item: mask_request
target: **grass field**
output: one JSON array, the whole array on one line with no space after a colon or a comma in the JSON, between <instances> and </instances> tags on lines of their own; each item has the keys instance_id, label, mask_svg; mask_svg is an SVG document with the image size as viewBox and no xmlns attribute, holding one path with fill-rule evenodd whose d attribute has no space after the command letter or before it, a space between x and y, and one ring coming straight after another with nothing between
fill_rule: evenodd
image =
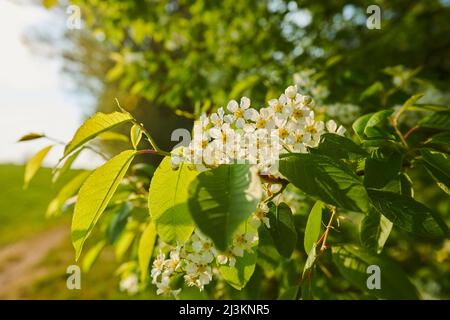
<instances>
[{"instance_id":1,"label":"grass field","mask_svg":"<svg viewBox=\"0 0 450 320\"><path fill-rule=\"evenodd\" d=\"M52 226L69 220L69 217L64 217L53 219L46 219L45 214L48 203L54 196L57 189L51 182L51 169L47 168L41 168L26 191L22 189L24 168L23 166L3 164L0 167L0 184L1 188L0 197L0 246L20 240L34 235Z\"/></svg>"},{"instance_id":2,"label":"grass field","mask_svg":"<svg viewBox=\"0 0 450 320\"><path fill-rule=\"evenodd\" d=\"M1 186L0 201L0 251L21 243L28 241L32 243L36 239L57 229L63 229L65 233L64 239L55 244L40 260L22 274L15 272L14 277L10 283L25 283L10 297L16 297L30 299L120 299L129 298L124 294L118 292L118 280L114 276L114 272L118 265L111 251L105 250L97 263L88 274L82 274L82 290L68 290L66 286L66 269L68 265L74 264L74 253L70 238L70 214L55 218L45 219L45 213L48 203L55 195L58 188L51 183L51 169L45 168L41 169L31 183L27 190L22 189L24 166L8 165L0 165L0 182ZM7 273L11 267L10 261L0 261L0 273ZM9 260L25 260L26 256L34 252L26 252L18 253ZM133 298L155 298L146 295ZM0 292L7 296L13 292Z\"/></svg>"}]
</instances>

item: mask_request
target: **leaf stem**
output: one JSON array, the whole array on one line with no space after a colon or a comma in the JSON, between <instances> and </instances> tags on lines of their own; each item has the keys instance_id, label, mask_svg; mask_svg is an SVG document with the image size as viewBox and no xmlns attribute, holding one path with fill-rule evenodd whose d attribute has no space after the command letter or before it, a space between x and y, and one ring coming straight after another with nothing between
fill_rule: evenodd
<instances>
[{"instance_id":1,"label":"leaf stem","mask_svg":"<svg viewBox=\"0 0 450 320\"><path fill-rule=\"evenodd\" d=\"M318 241L317 244L318 246L321 242L322 244L320 250L321 252L325 251L327 247L326 244L327 239L329 234L329 231L333 228L332 226L333 220L336 215L336 208L337 207L333 206L332 211L332 213L325 230L324 232Z\"/></svg>"},{"instance_id":2,"label":"leaf stem","mask_svg":"<svg viewBox=\"0 0 450 320\"><path fill-rule=\"evenodd\" d=\"M410 135L420 127L417 126L415 126L413 127L407 131L405 135L404 136L404 137L406 140L409 136Z\"/></svg>"},{"instance_id":3,"label":"leaf stem","mask_svg":"<svg viewBox=\"0 0 450 320\"><path fill-rule=\"evenodd\" d=\"M149 154L159 155L164 156L170 156L170 153L164 151L151 149L145 149L143 150L138 150L136 153L140 155Z\"/></svg>"},{"instance_id":4,"label":"leaf stem","mask_svg":"<svg viewBox=\"0 0 450 320\"><path fill-rule=\"evenodd\" d=\"M100 151L91 146L90 146L86 144L82 147L88 149L102 157L104 160L108 161L109 159L109 157L104 154ZM45 135L42 137L45 138L60 145L66 145L66 143L58 139Z\"/></svg>"},{"instance_id":5,"label":"leaf stem","mask_svg":"<svg viewBox=\"0 0 450 320\"><path fill-rule=\"evenodd\" d=\"M91 146L87 145L85 145L84 148L85 148L92 151L100 156L105 160L107 161L111 159L100 151L96 149Z\"/></svg>"},{"instance_id":6,"label":"leaf stem","mask_svg":"<svg viewBox=\"0 0 450 320\"><path fill-rule=\"evenodd\" d=\"M282 193L286 188L288 184L289 183L283 183L279 191L276 192L271 195L262 202L267 203L274 199L274 198Z\"/></svg>"},{"instance_id":7,"label":"leaf stem","mask_svg":"<svg viewBox=\"0 0 450 320\"><path fill-rule=\"evenodd\" d=\"M122 112L127 113L132 117L131 121L133 124L138 126L142 131L144 133L153 149L159 152L159 154L163 155L170 156L170 153L161 149L156 143L148 131L144 126L143 124L138 122L131 113L126 110L123 108L121 106L118 99L116 97L115 99L118 107Z\"/></svg>"}]
</instances>

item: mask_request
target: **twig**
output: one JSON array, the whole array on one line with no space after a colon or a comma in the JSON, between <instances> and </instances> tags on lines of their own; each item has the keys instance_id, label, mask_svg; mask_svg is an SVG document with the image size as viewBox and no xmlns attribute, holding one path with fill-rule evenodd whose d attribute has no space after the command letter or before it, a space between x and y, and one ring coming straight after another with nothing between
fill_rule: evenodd
<instances>
[{"instance_id":1,"label":"twig","mask_svg":"<svg viewBox=\"0 0 450 320\"><path fill-rule=\"evenodd\" d=\"M274 199L274 198L282 193L286 188L288 184L282 184L282 185L279 191L274 193L270 196L264 200L264 203L267 203Z\"/></svg>"},{"instance_id":2,"label":"twig","mask_svg":"<svg viewBox=\"0 0 450 320\"><path fill-rule=\"evenodd\" d=\"M412 128L408 130L404 136L405 140L406 139L415 131L420 127L417 126L416 126L412 127Z\"/></svg>"},{"instance_id":3,"label":"twig","mask_svg":"<svg viewBox=\"0 0 450 320\"><path fill-rule=\"evenodd\" d=\"M163 156L170 155L170 153L168 154L165 152L160 151L151 149L143 149L145 150L141 150L137 151L137 154L143 155L144 154L150 154L159 155Z\"/></svg>"},{"instance_id":4,"label":"twig","mask_svg":"<svg viewBox=\"0 0 450 320\"><path fill-rule=\"evenodd\" d=\"M161 149L158 146L148 131L144 126L143 124L138 122L131 114L131 113L126 110L120 106L119 99L115 98L118 108L123 112L130 114L132 118L131 121L135 126L136 124L140 128L147 138L153 149L159 152L158 154L160 154L166 156L170 156L170 153Z\"/></svg>"},{"instance_id":5,"label":"twig","mask_svg":"<svg viewBox=\"0 0 450 320\"><path fill-rule=\"evenodd\" d=\"M406 105L403 105L398 111L391 119L391 123L394 128L395 131L399 137L402 142L405 146L407 148L409 147L407 142L406 142L405 138L398 127L398 121L400 116L403 112L405 110L404 106Z\"/></svg>"},{"instance_id":6,"label":"twig","mask_svg":"<svg viewBox=\"0 0 450 320\"><path fill-rule=\"evenodd\" d=\"M317 244L318 246L321 242L322 244L320 250L322 252L327 249L326 244L326 242L330 231L333 227L332 226L333 220L336 214L336 207L333 207L332 209L332 213L325 230L321 237L320 238L317 242Z\"/></svg>"},{"instance_id":7,"label":"twig","mask_svg":"<svg viewBox=\"0 0 450 320\"><path fill-rule=\"evenodd\" d=\"M104 154L100 151L96 149L91 146L87 145L85 145L84 148L85 148L92 151L100 156L105 160L108 161L109 159L109 157Z\"/></svg>"}]
</instances>

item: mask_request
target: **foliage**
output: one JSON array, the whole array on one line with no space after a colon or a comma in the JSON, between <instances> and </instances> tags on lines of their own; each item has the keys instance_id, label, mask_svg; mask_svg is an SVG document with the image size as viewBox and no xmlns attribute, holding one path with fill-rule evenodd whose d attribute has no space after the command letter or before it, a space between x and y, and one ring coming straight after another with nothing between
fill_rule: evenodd
<instances>
[{"instance_id":1,"label":"foliage","mask_svg":"<svg viewBox=\"0 0 450 320\"><path fill-rule=\"evenodd\" d=\"M95 199L103 203L92 221L92 238L102 240L89 244L95 254L99 248L114 246L123 263L118 273L130 293L156 287L158 292L183 296L188 284L203 289L209 298L300 298L305 299L432 298L449 296L448 258L449 180L449 68L449 7L442 1L377 1L383 12L381 30L370 30L365 27L365 8L372 2L268 1L169 1L122 1L72 0L82 8L83 30L68 33L68 37L79 50L64 52L66 68L82 87L96 93L98 111L108 112L91 119L111 116L115 96L124 101L125 109L115 114L125 120L118 129L129 130L131 138L107 149L115 155L121 150L134 150L136 157L113 196ZM246 119L244 123L256 128L260 120L271 120L265 115L268 109L276 110L288 102L314 112L300 115L304 122L298 132L280 122L273 124L279 137L283 127L287 133L277 171L257 176L246 173L246 165L267 173L263 158L247 165L223 162L224 158L209 157L202 167L189 160L188 154L174 150L169 161L169 135L174 128L192 128L192 120L217 138L225 139L245 129L235 120L229 128L223 126L223 115ZM77 141L76 148L56 170L61 177L79 153L93 150L91 138L98 140L109 131L96 130ZM369 276L365 269L371 264L379 264L382 270L382 291L368 290L363 280ZM244 195L255 180L264 189L258 201ZM298 102L290 89L282 100L277 93L294 80L301 94ZM243 95L252 96L252 109L246 99L229 104L227 110L218 107ZM220 132L210 130L213 122L221 122ZM46 138L41 134L30 134L23 139ZM342 124L348 130L345 134L331 118ZM56 200L56 212L66 207ZM158 155L166 157L160 164Z\"/></svg>"},{"instance_id":2,"label":"foliage","mask_svg":"<svg viewBox=\"0 0 450 320\"><path fill-rule=\"evenodd\" d=\"M448 226L441 214L414 199L411 189L413 183L406 173L416 164L441 186L448 184L448 153L428 148L425 142L434 134L442 134L446 129L431 133L415 143L403 135L398 126L402 114L414 106L420 95L409 99L400 109L374 114L355 121L354 128L361 140L350 140L332 119L326 122L315 119L314 105L309 97L299 94L296 87L291 86L277 99L270 100L268 108L252 109L249 98L242 98L240 104L233 100L224 108L210 115L204 115L194 124L194 137L188 146L175 149L170 155L156 146L149 132L126 111L116 112L112 115L131 124L130 143L132 148L112 158L88 176L84 172L73 178L83 183L79 189L72 222L72 238L77 260L81 254L85 240L96 230L107 230L83 257L83 267L88 271L106 245L114 245L117 259L124 262L119 268L122 288L132 294L156 284L158 294L183 295L183 287L192 286L207 291L214 297L221 293L232 298L233 294L219 289L226 283L236 290L246 290L253 277L269 278L274 266L287 267L287 274L275 272L281 298L320 298L323 293L337 290L338 297L344 297L347 286L360 292L361 296L388 299L414 299L420 297L402 267L383 250L392 233L440 242L449 237ZM128 170L136 155L152 155L165 157L156 170ZM359 228L355 222L353 226L339 225L342 219L352 219L356 215L362 219L359 235L349 235L344 239L333 234L336 229L343 232ZM373 265L380 268L381 288L374 289L365 285ZM95 130L79 140L80 128L72 141L80 140L77 148L87 149L90 141L104 130ZM298 221L300 201L315 202L305 223ZM109 115L96 114L80 127L99 127ZM68 189L75 193L72 179L56 198L57 207L62 206ZM339 287L323 281L323 277L331 277L335 272L342 275ZM145 136L150 149L140 149L140 135ZM296 267L307 256L302 272ZM412 126L421 131L420 121ZM216 280L213 270L220 272ZM258 142L251 142L255 134Z\"/></svg>"}]
</instances>

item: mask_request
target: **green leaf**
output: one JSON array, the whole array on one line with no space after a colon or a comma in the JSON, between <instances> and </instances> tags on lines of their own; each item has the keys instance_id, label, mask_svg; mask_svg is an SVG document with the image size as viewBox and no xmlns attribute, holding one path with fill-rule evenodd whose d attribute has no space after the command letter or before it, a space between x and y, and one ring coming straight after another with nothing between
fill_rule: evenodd
<instances>
[{"instance_id":1,"label":"green leaf","mask_svg":"<svg viewBox=\"0 0 450 320\"><path fill-rule=\"evenodd\" d=\"M354 211L367 211L369 205L366 191L361 182L355 174L343 164L328 157L315 154L291 154L281 157L279 164L279 171L294 185L310 196L316 197L326 203Z\"/></svg>"},{"instance_id":2,"label":"green leaf","mask_svg":"<svg viewBox=\"0 0 450 320\"><path fill-rule=\"evenodd\" d=\"M181 164L178 170L173 170L170 164L170 157L165 157L156 170L151 181L149 193L149 206L150 214L156 226L158 234L164 242L175 244L177 241L184 242L188 239L194 229L194 223L189 213L188 200L188 191L191 183L197 175L196 171L188 169L187 164Z\"/></svg>"},{"instance_id":3,"label":"green leaf","mask_svg":"<svg viewBox=\"0 0 450 320\"><path fill-rule=\"evenodd\" d=\"M352 127L355 132L360 138L361 139L365 139L364 130L367 124L367 123L374 113L370 113L360 117L353 123Z\"/></svg>"},{"instance_id":4,"label":"green leaf","mask_svg":"<svg viewBox=\"0 0 450 320\"><path fill-rule=\"evenodd\" d=\"M130 134L130 138L134 149L138 149L137 148L142 138L142 134L143 134L142 130L140 126L136 124L135 124L131 127Z\"/></svg>"},{"instance_id":5,"label":"green leaf","mask_svg":"<svg viewBox=\"0 0 450 320\"><path fill-rule=\"evenodd\" d=\"M78 148L101 133L111 129L121 124L132 120L132 116L128 113L119 112L115 112L109 114L97 113L90 118L79 127L72 139L66 147L64 151L64 157L65 157Z\"/></svg>"},{"instance_id":6,"label":"green leaf","mask_svg":"<svg viewBox=\"0 0 450 320\"><path fill-rule=\"evenodd\" d=\"M369 188L398 193L407 192L410 196L410 191L406 191L406 178L402 176L401 171L402 159L402 155L395 150L387 148L378 148L372 153L370 158L367 158L365 164L364 185ZM373 208L370 208L369 212L362 220L360 226L360 241L363 246L377 253L381 252L389 236L392 229L393 223L381 213Z\"/></svg>"},{"instance_id":7,"label":"green leaf","mask_svg":"<svg viewBox=\"0 0 450 320\"><path fill-rule=\"evenodd\" d=\"M330 157L336 159L349 159L353 157L362 157L367 156L367 152L351 140L345 137L336 134L330 133L326 133L321 136L319 145L315 148L311 148L310 151L312 153L316 153Z\"/></svg>"},{"instance_id":8,"label":"green leaf","mask_svg":"<svg viewBox=\"0 0 450 320\"><path fill-rule=\"evenodd\" d=\"M115 245L115 252L116 260L119 261L123 261L126 253L133 243L136 237L138 227L138 223L137 221L132 219L128 219L124 232L121 233Z\"/></svg>"},{"instance_id":9,"label":"green leaf","mask_svg":"<svg viewBox=\"0 0 450 320\"><path fill-rule=\"evenodd\" d=\"M362 219L360 227L360 239L361 243L364 247L369 249L380 254L390 234L393 224L393 223L384 216L374 209L370 209L367 215Z\"/></svg>"},{"instance_id":10,"label":"green leaf","mask_svg":"<svg viewBox=\"0 0 450 320\"><path fill-rule=\"evenodd\" d=\"M319 255L317 253L316 243L314 243L311 249L308 254L308 257L305 263L305 265L303 269L302 277L304 278L307 273L312 270L317 259Z\"/></svg>"},{"instance_id":11,"label":"green leaf","mask_svg":"<svg viewBox=\"0 0 450 320\"><path fill-rule=\"evenodd\" d=\"M28 188L30 182L41 166L42 162L49 152L53 146L51 145L50 145L38 151L27 163L25 167L24 179L24 183L23 188L26 189Z\"/></svg>"},{"instance_id":12,"label":"green leaf","mask_svg":"<svg viewBox=\"0 0 450 320\"><path fill-rule=\"evenodd\" d=\"M445 223L439 215L424 205L405 195L401 195L396 193L376 190L374 189L367 189L371 202L377 211L385 216L397 226L409 232L422 236L436 238L444 237L448 235L448 228Z\"/></svg>"},{"instance_id":13,"label":"green leaf","mask_svg":"<svg viewBox=\"0 0 450 320\"><path fill-rule=\"evenodd\" d=\"M141 176L149 178L153 177L156 167L151 164L145 163L137 163L131 167L131 171L133 175Z\"/></svg>"},{"instance_id":14,"label":"green leaf","mask_svg":"<svg viewBox=\"0 0 450 320\"><path fill-rule=\"evenodd\" d=\"M386 256L382 255L373 255L366 251L358 247L350 245L344 246L336 246L332 247L332 259L342 276L355 286L367 293L381 299L393 299L397 300L410 299L420 299L416 289L406 276L404 271L395 263ZM368 266L378 266L380 269L380 288L369 289L367 285L370 282L369 277L374 273L368 272Z\"/></svg>"},{"instance_id":15,"label":"green leaf","mask_svg":"<svg viewBox=\"0 0 450 320\"><path fill-rule=\"evenodd\" d=\"M125 135L120 133L109 131L104 131L96 136L96 138L105 141L114 141L129 142L129 140L128 136Z\"/></svg>"},{"instance_id":16,"label":"green leaf","mask_svg":"<svg viewBox=\"0 0 450 320\"><path fill-rule=\"evenodd\" d=\"M409 107L409 110L422 111L428 110L429 111L450 111L450 107L449 105L445 105L431 104L426 103L422 104L415 104Z\"/></svg>"},{"instance_id":17,"label":"green leaf","mask_svg":"<svg viewBox=\"0 0 450 320\"><path fill-rule=\"evenodd\" d=\"M401 108L407 110L412 108L417 101L421 99L424 95L423 93L419 93L419 94L414 95L409 98L402 106Z\"/></svg>"},{"instance_id":18,"label":"green leaf","mask_svg":"<svg viewBox=\"0 0 450 320\"><path fill-rule=\"evenodd\" d=\"M110 160L94 171L86 180L80 190L76 204L72 222L72 241L75 249L77 261L80 256L84 242L90 233L108 204L123 177L126 173L135 155L135 150L128 150L121 153Z\"/></svg>"},{"instance_id":19,"label":"green leaf","mask_svg":"<svg viewBox=\"0 0 450 320\"><path fill-rule=\"evenodd\" d=\"M450 112L436 112L427 116L420 121L419 121L418 125L421 127L435 129L446 130L450 130Z\"/></svg>"},{"instance_id":20,"label":"green leaf","mask_svg":"<svg viewBox=\"0 0 450 320\"><path fill-rule=\"evenodd\" d=\"M227 282L235 289L240 290L245 287L245 286L250 279L254 272L256 264L257 257L256 250L252 252L245 251L243 257L236 257L236 261L234 267L231 267L227 265L222 265L219 267L219 271Z\"/></svg>"},{"instance_id":21,"label":"green leaf","mask_svg":"<svg viewBox=\"0 0 450 320\"><path fill-rule=\"evenodd\" d=\"M22 142L27 141L38 139L44 137L45 137L45 135L40 133L29 133L21 137L18 141L18 142Z\"/></svg>"},{"instance_id":22,"label":"green leaf","mask_svg":"<svg viewBox=\"0 0 450 320\"><path fill-rule=\"evenodd\" d=\"M283 291L277 299L278 300L297 300L298 293L300 288L299 286L292 286Z\"/></svg>"},{"instance_id":23,"label":"green leaf","mask_svg":"<svg viewBox=\"0 0 450 320\"><path fill-rule=\"evenodd\" d=\"M106 244L106 241L102 240L88 250L83 259L82 266L83 273L84 272L89 272L91 269L93 265L97 260Z\"/></svg>"},{"instance_id":24,"label":"green leaf","mask_svg":"<svg viewBox=\"0 0 450 320\"><path fill-rule=\"evenodd\" d=\"M400 181L401 189L400 193L409 197L413 198L414 196L414 194L413 183L411 179L407 174L403 172L400 176Z\"/></svg>"},{"instance_id":25,"label":"green leaf","mask_svg":"<svg viewBox=\"0 0 450 320\"><path fill-rule=\"evenodd\" d=\"M429 173L433 178L436 182L438 186L448 194L450 195L450 155L429 149L422 149L421 152L424 162L425 167Z\"/></svg>"},{"instance_id":26,"label":"green leaf","mask_svg":"<svg viewBox=\"0 0 450 320\"><path fill-rule=\"evenodd\" d=\"M229 264L219 265L219 270L224 279L234 288L238 290L243 289L251 278L254 273L256 265L257 259L257 250L259 243L259 239L251 246L251 251L245 250L242 257L238 256L235 256L235 261L234 266L231 267ZM246 222L245 222L240 225L238 229L242 234L249 233L258 234L258 230Z\"/></svg>"},{"instance_id":27,"label":"green leaf","mask_svg":"<svg viewBox=\"0 0 450 320\"><path fill-rule=\"evenodd\" d=\"M218 249L223 250L230 244L234 233L241 224L248 218L251 213L255 211L261 196L261 191L259 179L254 172L251 172L249 165L241 164L235 164L231 165L222 165L217 168L200 173L197 177L191 184L189 188L189 209L194 220L202 232L212 239Z\"/></svg>"},{"instance_id":28,"label":"green leaf","mask_svg":"<svg viewBox=\"0 0 450 320\"><path fill-rule=\"evenodd\" d=\"M80 148L79 150L73 153L67 158L61 166L57 166L53 171L52 183L56 183L66 172L68 172L74 162L83 149L84 148Z\"/></svg>"},{"instance_id":29,"label":"green leaf","mask_svg":"<svg viewBox=\"0 0 450 320\"><path fill-rule=\"evenodd\" d=\"M139 242L138 255L138 259L140 270L140 278L142 282L146 281L148 274L148 267L152 256L157 235L156 231L156 227L154 223L150 221L143 232Z\"/></svg>"},{"instance_id":30,"label":"green leaf","mask_svg":"<svg viewBox=\"0 0 450 320\"><path fill-rule=\"evenodd\" d=\"M370 138L384 138L391 137L389 126L389 122L388 118L391 116L394 111L393 109L388 109L386 110L382 110L375 113L369 118L364 129L364 135Z\"/></svg>"},{"instance_id":31,"label":"green leaf","mask_svg":"<svg viewBox=\"0 0 450 320\"><path fill-rule=\"evenodd\" d=\"M246 77L234 84L234 85L230 94L230 97L235 97L242 96L242 93L249 89L251 89L254 85L258 83L260 79L259 75L254 74Z\"/></svg>"},{"instance_id":32,"label":"green leaf","mask_svg":"<svg viewBox=\"0 0 450 320\"><path fill-rule=\"evenodd\" d=\"M123 202L114 213L114 217L109 224L106 230L106 237L109 244L114 244L117 240L125 228L126 225L131 212L133 208L132 204L128 201Z\"/></svg>"},{"instance_id":33,"label":"green leaf","mask_svg":"<svg viewBox=\"0 0 450 320\"><path fill-rule=\"evenodd\" d=\"M382 83L378 81L374 83L362 92L359 98L360 101L366 100L365 99L383 91L384 89L384 87Z\"/></svg>"},{"instance_id":34,"label":"green leaf","mask_svg":"<svg viewBox=\"0 0 450 320\"><path fill-rule=\"evenodd\" d=\"M309 214L305 230L304 239L304 248L306 253L309 254L309 253L318 239L320 234L322 221L322 212L324 208L324 203L320 201L316 201Z\"/></svg>"},{"instance_id":35,"label":"green leaf","mask_svg":"<svg viewBox=\"0 0 450 320\"><path fill-rule=\"evenodd\" d=\"M443 145L449 147L450 147L450 132L442 132L431 137L425 142L428 144L434 144Z\"/></svg>"},{"instance_id":36,"label":"green leaf","mask_svg":"<svg viewBox=\"0 0 450 320\"><path fill-rule=\"evenodd\" d=\"M268 213L270 224L270 228L269 230L272 236L275 246L280 254L286 258L290 258L295 248L297 241L297 233L295 227L291 209L286 203L282 203L275 205L272 201L269 205L269 213Z\"/></svg>"},{"instance_id":37,"label":"green leaf","mask_svg":"<svg viewBox=\"0 0 450 320\"><path fill-rule=\"evenodd\" d=\"M402 155L394 150L385 148L378 148L372 152L371 156L366 159L364 171L364 185L368 188L381 189L387 191L400 192L400 173L402 162Z\"/></svg>"},{"instance_id":38,"label":"green leaf","mask_svg":"<svg viewBox=\"0 0 450 320\"><path fill-rule=\"evenodd\" d=\"M301 294L302 300L309 300L313 299L312 289L313 287L313 278L315 269L315 265L317 260L319 256L317 252L316 244L314 242L312 247L308 254L308 258L307 259L302 273L301 288Z\"/></svg>"},{"instance_id":39,"label":"green leaf","mask_svg":"<svg viewBox=\"0 0 450 320\"><path fill-rule=\"evenodd\" d=\"M86 179L90 173L89 171L85 171L80 173L70 180L65 186L61 188L57 195L50 203L47 209L46 214L47 217L54 216L58 215L61 211L61 209L67 200L75 194Z\"/></svg>"}]
</instances>

